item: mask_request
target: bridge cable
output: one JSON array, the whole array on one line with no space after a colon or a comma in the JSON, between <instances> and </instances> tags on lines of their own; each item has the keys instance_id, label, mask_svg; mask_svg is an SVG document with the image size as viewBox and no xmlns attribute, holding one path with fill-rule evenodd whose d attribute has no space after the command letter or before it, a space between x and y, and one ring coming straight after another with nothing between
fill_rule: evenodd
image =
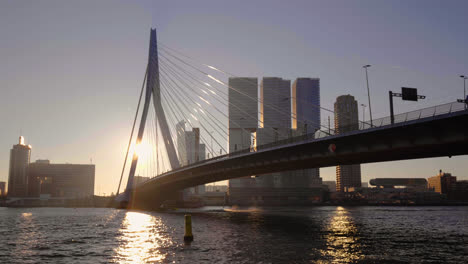
<instances>
[{"instance_id":1,"label":"bridge cable","mask_svg":"<svg viewBox=\"0 0 468 264\"><path fill-rule=\"evenodd\" d=\"M172 112L176 119L179 119L183 121L185 120L183 119L187 117L181 118L177 116L173 111L174 108L177 112L178 109L182 116L183 114L177 107L173 106L168 109ZM162 94L163 98L167 101L168 104L175 105L175 103L174 102L167 99L170 96L166 97L166 93L169 94L169 92L164 91ZM214 149L213 151L209 146L206 141L200 133L200 136L207 147L207 150L208 148L213 156ZM193 130L194 126L188 118L187 119L187 121L192 128ZM166 86L164 85L166 84L162 83L163 86ZM184 131L185 133L185 128Z\"/></svg>"},{"instance_id":2,"label":"bridge cable","mask_svg":"<svg viewBox=\"0 0 468 264\"><path fill-rule=\"evenodd\" d=\"M264 130L267 132L271 132L270 136L271 135L275 135L274 134L276 130L274 128L270 127L266 127L263 121L262 121L256 117L253 116L245 111L244 110L228 100L227 98L222 97L208 88L205 88L208 90L213 94L217 96L212 98L214 98L224 106L231 105L243 113L247 115L263 125L264 128L268 128L272 130L273 131ZM178 66L172 62L173 61L168 60L169 62L182 71L188 76L196 81L201 83L203 85L209 85L209 84L202 81L193 77L190 73L186 72ZM167 68L175 75L180 76L175 69L173 69L170 65L166 65ZM200 86L192 81L188 80L192 85L197 87L203 92L207 94ZM224 99L227 103L227 104L221 101L219 98ZM186 87L191 87L191 85L184 84L188 86ZM239 125L240 128L245 130L244 128ZM231 120L230 119L231 122L236 123L235 121ZM210 85L211 88L215 87L217 86L212 86ZM229 95L225 94L223 95L227 96ZM226 116L228 119L229 121L229 117ZM165 58L163 55L161 57ZM215 90L219 91L218 89Z\"/></svg>"},{"instance_id":3,"label":"bridge cable","mask_svg":"<svg viewBox=\"0 0 468 264\"><path fill-rule=\"evenodd\" d=\"M119 182L118 188L116 194L116 196L119 195L119 192L123 176L125 170L126 164L128 157L128 155L130 148L133 136L136 123L139 111L141 101L143 93L147 78L148 70L149 65L148 64L145 72L145 76L144 79L140 93L139 99L138 101L136 113L134 119L130 137L126 153L122 170Z\"/></svg>"},{"instance_id":4,"label":"bridge cable","mask_svg":"<svg viewBox=\"0 0 468 264\"><path fill-rule=\"evenodd\" d=\"M304 123L311 123L327 129L332 129L328 127L321 124L320 121L317 125L317 122L307 119L299 119L292 114L292 112L289 113L271 104L266 103L262 100L257 98L254 98L251 96L242 92L220 80L209 74L197 68L178 58L179 57L173 57L196 70L205 75L213 81L214 81L230 89L234 90L239 93L253 100L257 101L265 106L269 107L269 108L274 110L281 114L288 116L288 118L295 119ZM322 132L329 134L328 133L328 132L322 130ZM302 122L304 121L310 121L308 122ZM293 97L289 97L287 98L291 98Z\"/></svg>"},{"instance_id":5,"label":"bridge cable","mask_svg":"<svg viewBox=\"0 0 468 264\"><path fill-rule=\"evenodd\" d=\"M170 108L180 111L178 112L185 118L181 118L182 121L187 120L189 124L192 128L192 129L195 128L195 127L190 120L190 118L188 118L183 114L182 110L179 109L179 107L175 107L176 104L175 101L172 96L170 92L165 91L168 95L172 100L173 101L165 99L169 102L173 102L173 104L174 106ZM162 83L166 86L170 85L171 84L166 83ZM207 144L207 142L203 137L201 133L201 137ZM165 80L167 78L164 76L161 77ZM222 147L222 145L221 145L215 140L216 141L218 145ZM172 88L171 90L175 90L174 89L171 85ZM204 129L207 131L209 130ZM184 107L186 107L185 104ZM177 93L176 95L178 96ZM178 116L177 118L179 118Z\"/></svg>"}]
</instances>

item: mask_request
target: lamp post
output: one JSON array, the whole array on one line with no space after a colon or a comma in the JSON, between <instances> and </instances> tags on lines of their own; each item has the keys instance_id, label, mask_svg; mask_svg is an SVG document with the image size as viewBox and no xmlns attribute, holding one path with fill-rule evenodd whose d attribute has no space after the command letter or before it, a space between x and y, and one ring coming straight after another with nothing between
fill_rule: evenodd
<instances>
[{"instance_id":1,"label":"lamp post","mask_svg":"<svg viewBox=\"0 0 468 264\"><path fill-rule=\"evenodd\" d=\"M464 76L465 75L460 75L460 76L463 80L464 98L463 96L464 101L465 100L467 99L466 96L466 81L468 78L468 77ZM465 110L466 108L466 102L465 104Z\"/></svg>"},{"instance_id":2,"label":"lamp post","mask_svg":"<svg viewBox=\"0 0 468 264\"><path fill-rule=\"evenodd\" d=\"M213 152L213 135L214 131L212 131L210 132L211 140L211 149Z\"/></svg>"},{"instance_id":3,"label":"lamp post","mask_svg":"<svg viewBox=\"0 0 468 264\"><path fill-rule=\"evenodd\" d=\"M363 118L362 116L363 120L364 122L365 120L365 108L368 106L364 104L361 104L361 105L363 108Z\"/></svg>"},{"instance_id":4,"label":"lamp post","mask_svg":"<svg viewBox=\"0 0 468 264\"><path fill-rule=\"evenodd\" d=\"M368 95L368 101L370 117L370 122L372 128L373 125L372 117L371 106L370 91L369 87L368 74L368 70L367 68L372 66L370 65L364 65L363 68L365 69L366 75L366 79Z\"/></svg>"}]
</instances>

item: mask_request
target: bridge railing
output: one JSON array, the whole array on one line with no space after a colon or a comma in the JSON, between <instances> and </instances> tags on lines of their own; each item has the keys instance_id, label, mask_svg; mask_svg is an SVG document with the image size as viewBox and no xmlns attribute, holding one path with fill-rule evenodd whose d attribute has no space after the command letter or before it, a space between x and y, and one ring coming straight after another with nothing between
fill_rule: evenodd
<instances>
[{"instance_id":1,"label":"bridge railing","mask_svg":"<svg viewBox=\"0 0 468 264\"><path fill-rule=\"evenodd\" d=\"M190 164L183 167L191 166L207 162L236 156L248 153L293 143L303 142L307 142L340 134L344 134L358 130L364 130L392 125L390 116L372 120L374 121L372 127L368 121L345 127L340 127L336 130L332 129L328 131L323 131L319 130L315 132L288 138L265 144L260 145L254 148L246 149L238 151ZM464 103L454 102L446 104L430 107L409 112L400 114L394 116L394 124L403 123L420 119L430 117L467 110ZM176 170L182 169L182 167Z\"/></svg>"},{"instance_id":2,"label":"bridge railing","mask_svg":"<svg viewBox=\"0 0 468 264\"><path fill-rule=\"evenodd\" d=\"M360 122L357 124L345 127L340 127L336 130L324 131L319 130L315 132L289 138L257 146L255 149L247 149L229 153L229 154L225 156L231 157L247 153L293 143L310 141L331 136L338 134L343 134L358 130L364 130L392 125L391 118L390 116L377 119L374 119L371 127L370 122ZM429 117L432 117L445 114L457 112L466 110L465 103L453 102L451 103L425 108L400 114L394 116L394 124L403 123Z\"/></svg>"}]
</instances>

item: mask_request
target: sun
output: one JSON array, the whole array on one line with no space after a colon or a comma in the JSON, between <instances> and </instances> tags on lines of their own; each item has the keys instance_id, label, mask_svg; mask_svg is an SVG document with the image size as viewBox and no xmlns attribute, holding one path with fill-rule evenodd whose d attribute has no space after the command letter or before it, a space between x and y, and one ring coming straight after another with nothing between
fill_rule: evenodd
<instances>
[{"instance_id":1,"label":"sun","mask_svg":"<svg viewBox=\"0 0 468 264\"><path fill-rule=\"evenodd\" d=\"M145 142L140 142L135 145L135 149L134 154L138 156L139 161L143 162L147 160L150 156L152 151L152 146L149 144Z\"/></svg>"}]
</instances>

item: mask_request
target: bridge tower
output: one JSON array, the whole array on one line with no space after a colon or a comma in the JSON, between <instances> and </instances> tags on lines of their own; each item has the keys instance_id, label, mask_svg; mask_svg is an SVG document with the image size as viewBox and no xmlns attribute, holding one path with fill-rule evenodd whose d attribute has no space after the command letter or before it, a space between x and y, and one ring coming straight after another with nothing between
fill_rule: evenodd
<instances>
[{"instance_id":1,"label":"bridge tower","mask_svg":"<svg viewBox=\"0 0 468 264\"><path fill-rule=\"evenodd\" d=\"M158 51L156 29L151 29L147 72L146 79L146 87L144 104L136 142L138 144L142 141L147 115L152 97L153 105L155 110L157 122L161 130L164 143L172 169L176 169L180 166L176 151L169 129L166 117L161 103L160 84L159 70ZM123 196L120 202L129 202L132 194L134 177L138 161L138 157L137 153L134 153L130 169L126 188Z\"/></svg>"}]
</instances>

